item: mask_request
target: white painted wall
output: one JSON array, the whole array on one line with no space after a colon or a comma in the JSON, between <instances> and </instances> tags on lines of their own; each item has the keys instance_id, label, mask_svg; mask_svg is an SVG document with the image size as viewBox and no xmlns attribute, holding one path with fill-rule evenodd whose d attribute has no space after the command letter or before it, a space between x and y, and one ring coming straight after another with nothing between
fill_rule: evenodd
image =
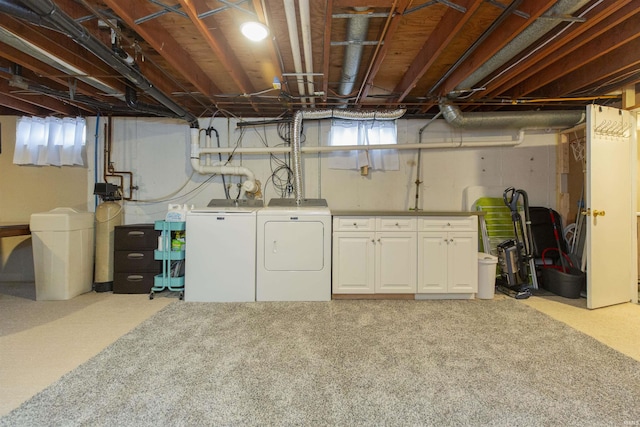
<instances>
[{"instance_id":1,"label":"white painted wall","mask_svg":"<svg viewBox=\"0 0 640 427\"><path fill-rule=\"evenodd\" d=\"M471 186L491 186L500 189L512 186L526 190L532 206L537 205L555 207L555 165L557 136L555 132L527 132L521 145L514 147L454 148L460 144L513 140L518 132L464 132L451 128L443 120L437 120L423 132L423 142L427 148L430 143L450 142L452 148L423 150L421 163L421 188L418 207L425 210L461 210L464 205L464 188ZM113 118L113 142L111 159L116 170L133 171L135 184L140 188L133 195L139 201L125 203L125 224L153 221L164 217L168 203L183 203L204 206L213 198L225 198L221 178L193 174L189 159L189 130L185 122L163 119ZM415 206L417 150L400 151L400 171L370 171L368 176L361 176L360 172L328 169L328 154L303 154L304 196L308 198L326 198L331 209L367 209L406 210ZM212 125L219 133L221 147L246 147L277 146L283 144L274 125L238 129L234 118L201 119L201 129ZM244 155L235 155L233 164L248 167L262 183L265 201L278 196L270 180L272 166L268 155ZM303 122L304 146L327 145L330 120ZM399 144L418 143L418 131L428 120L398 120ZM100 155L104 146L104 134L101 120L98 137ZM231 195L236 196L239 177L227 177L233 184ZM88 158L93 159L93 141L89 141ZM87 129L95 129L95 121L89 121ZM101 182L102 161L100 157L98 170ZM180 197L171 196L177 191Z\"/></svg>"}]
</instances>

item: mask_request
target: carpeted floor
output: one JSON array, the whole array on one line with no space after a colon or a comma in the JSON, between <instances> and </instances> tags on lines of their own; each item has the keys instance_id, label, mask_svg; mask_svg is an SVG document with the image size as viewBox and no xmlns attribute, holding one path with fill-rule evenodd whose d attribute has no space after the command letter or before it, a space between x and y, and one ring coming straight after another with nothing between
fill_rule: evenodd
<instances>
[{"instance_id":1,"label":"carpeted floor","mask_svg":"<svg viewBox=\"0 0 640 427\"><path fill-rule=\"evenodd\" d=\"M83 425L218 425L233 426L256 425L395 425L581 425L637 425L640 421L640 363L531 308L510 299L487 301L333 301L326 303L267 303L227 304L174 302L93 358L1 419L0 426Z\"/></svg>"}]
</instances>

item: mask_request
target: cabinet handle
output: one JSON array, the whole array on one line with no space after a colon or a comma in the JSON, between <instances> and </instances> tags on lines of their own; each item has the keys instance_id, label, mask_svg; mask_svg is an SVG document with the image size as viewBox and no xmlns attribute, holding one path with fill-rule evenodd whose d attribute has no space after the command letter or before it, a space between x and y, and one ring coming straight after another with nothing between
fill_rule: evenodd
<instances>
[{"instance_id":1,"label":"cabinet handle","mask_svg":"<svg viewBox=\"0 0 640 427\"><path fill-rule=\"evenodd\" d=\"M375 239L371 239L371 242L374 243L375 243Z\"/></svg>"},{"instance_id":2,"label":"cabinet handle","mask_svg":"<svg viewBox=\"0 0 640 427\"><path fill-rule=\"evenodd\" d=\"M379 238L378 237L377 242L381 243L381 239Z\"/></svg>"},{"instance_id":3,"label":"cabinet handle","mask_svg":"<svg viewBox=\"0 0 640 427\"><path fill-rule=\"evenodd\" d=\"M127 258L132 259L140 259L144 258L144 254L140 253L129 253L128 255L127 253Z\"/></svg>"},{"instance_id":4,"label":"cabinet handle","mask_svg":"<svg viewBox=\"0 0 640 427\"><path fill-rule=\"evenodd\" d=\"M451 226L451 222L450 224L448 221L447 226Z\"/></svg>"},{"instance_id":5,"label":"cabinet handle","mask_svg":"<svg viewBox=\"0 0 640 427\"><path fill-rule=\"evenodd\" d=\"M139 275L129 275L128 277L127 275L127 280L130 281L141 281L143 278L143 276Z\"/></svg>"},{"instance_id":6,"label":"cabinet handle","mask_svg":"<svg viewBox=\"0 0 640 427\"><path fill-rule=\"evenodd\" d=\"M356 222L354 222L353 225L355 228L358 228L358 226Z\"/></svg>"},{"instance_id":7,"label":"cabinet handle","mask_svg":"<svg viewBox=\"0 0 640 427\"><path fill-rule=\"evenodd\" d=\"M144 236L145 233L142 231L129 231L128 234L128 236L133 237L140 237Z\"/></svg>"},{"instance_id":8,"label":"cabinet handle","mask_svg":"<svg viewBox=\"0 0 640 427\"><path fill-rule=\"evenodd\" d=\"M397 227L399 227L400 226L398 222L396 222L395 225Z\"/></svg>"}]
</instances>

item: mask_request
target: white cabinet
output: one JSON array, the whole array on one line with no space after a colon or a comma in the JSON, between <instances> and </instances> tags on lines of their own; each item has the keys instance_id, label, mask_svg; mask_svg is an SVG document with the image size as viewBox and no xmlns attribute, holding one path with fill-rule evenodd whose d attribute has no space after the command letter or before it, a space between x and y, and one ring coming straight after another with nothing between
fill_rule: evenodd
<instances>
[{"instance_id":1,"label":"white cabinet","mask_svg":"<svg viewBox=\"0 0 640 427\"><path fill-rule=\"evenodd\" d=\"M477 236L477 221L475 217L441 217L435 218L428 217L418 219L418 278L417 293L426 293L449 294L464 293L469 294L477 292L477 249L478 245Z\"/></svg>"},{"instance_id":2,"label":"white cabinet","mask_svg":"<svg viewBox=\"0 0 640 427\"><path fill-rule=\"evenodd\" d=\"M408 217L334 217L333 250L333 293L340 294L408 293L415 293L417 276L416 218Z\"/></svg>"},{"instance_id":3,"label":"white cabinet","mask_svg":"<svg viewBox=\"0 0 640 427\"><path fill-rule=\"evenodd\" d=\"M375 293L415 293L417 280L416 265L417 260L416 253L416 232L377 232L375 242Z\"/></svg>"},{"instance_id":4,"label":"white cabinet","mask_svg":"<svg viewBox=\"0 0 640 427\"><path fill-rule=\"evenodd\" d=\"M333 260L332 279L333 293L362 294L370 294L374 293L375 254L374 250L375 232L334 232L333 237Z\"/></svg>"},{"instance_id":5,"label":"white cabinet","mask_svg":"<svg viewBox=\"0 0 640 427\"><path fill-rule=\"evenodd\" d=\"M477 216L448 216L333 216L333 251L332 292L336 294L402 294L465 295L471 298L477 291L477 249L478 245Z\"/></svg>"}]
</instances>

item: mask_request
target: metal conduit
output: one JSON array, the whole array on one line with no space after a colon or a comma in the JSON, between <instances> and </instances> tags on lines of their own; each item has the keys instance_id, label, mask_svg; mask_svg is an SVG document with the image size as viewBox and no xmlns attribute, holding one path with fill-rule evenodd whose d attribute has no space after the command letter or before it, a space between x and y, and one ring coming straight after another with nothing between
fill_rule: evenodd
<instances>
[{"instance_id":1,"label":"metal conduit","mask_svg":"<svg viewBox=\"0 0 640 427\"><path fill-rule=\"evenodd\" d=\"M42 17L31 10L26 8L22 5L9 0L0 0L0 12L6 13L6 14L26 21L32 24L50 29L58 32L58 29L51 26L46 23Z\"/></svg>"},{"instance_id":2,"label":"metal conduit","mask_svg":"<svg viewBox=\"0 0 640 427\"><path fill-rule=\"evenodd\" d=\"M20 0L40 16L45 23L70 37L77 43L89 51L130 81L138 88L166 107L177 117L189 122L191 127L198 127L197 117L192 114L176 103L169 97L159 90L151 83L137 70L127 63L116 53L92 35L81 25L77 23L60 9L50 0Z\"/></svg>"}]
</instances>

